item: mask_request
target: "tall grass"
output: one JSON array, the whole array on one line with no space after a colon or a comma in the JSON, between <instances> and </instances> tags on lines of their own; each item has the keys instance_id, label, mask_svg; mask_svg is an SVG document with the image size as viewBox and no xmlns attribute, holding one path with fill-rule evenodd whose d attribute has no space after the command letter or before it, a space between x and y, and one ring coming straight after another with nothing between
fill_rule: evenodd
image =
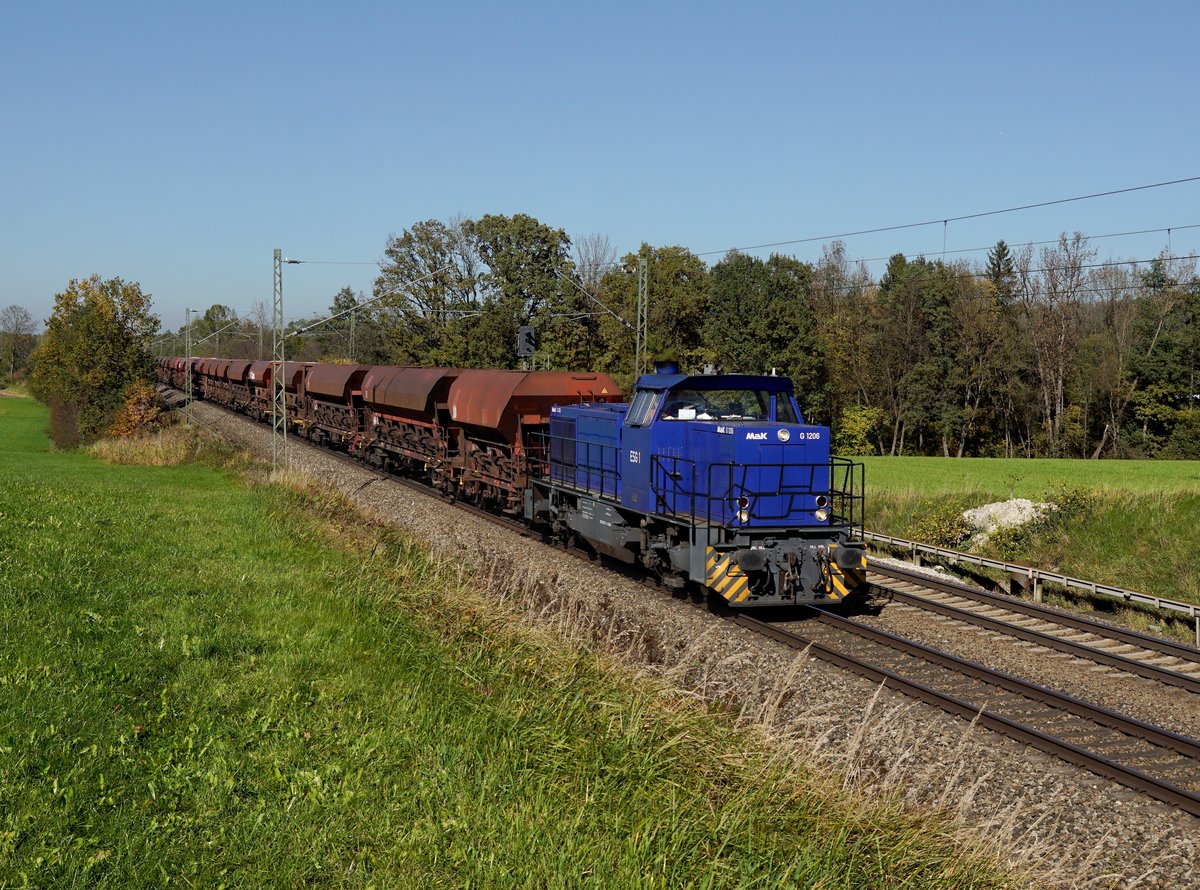
<instances>
[{"instance_id":1,"label":"tall grass","mask_svg":"<svg viewBox=\"0 0 1200 890\"><path fill-rule=\"evenodd\" d=\"M513 629L479 593L461 565L435 563L389 528L344 522L350 507L282 487L252 484L226 467L106 465L89 454L50 452L44 436L45 412L25 399L0 401L0 615L0 886L303 886L531 886L600 885L975 887L1009 884L983 854L963 856L949 825L831 793L819 777L764 753L744 727L612 669L604 658Z\"/></svg>"},{"instance_id":2,"label":"tall grass","mask_svg":"<svg viewBox=\"0 0 1200 890\"><path fill-rule=\"evenodd\" d=\"M517 567L502 555L481 552L464 561L459 554L437 556L432 564L452 596L432 598L423 611L442 631L460 626L463 614L487 636L529 642L528 627L550 631L549 647L566 641L617 659L620 666L637 665L672 711L691 703L718 703L726 708L720 716L709 711L704 718L724 720L723 713L735 714L733 741L705 750L702 731L697 733L696 750L761 772L775 789L781 780L793 794L797 785L828 803L836 831L843 832L854 819L865 818L896 838L908 834L916 856L927 856L926 844L958 846L967 862L980 858L1003 863L1010 873L1027 876L1037 886L1086 886L1093 882L1086 874L1099 853L1094 849L1072 849L1059 838L1049 841L1052 815L1034 815L1011 803L1000 808L978 799L989 778L978 766L974 725L965 728L956 747L931 760L926 752L943 744L938 725L921 720L921 706L909 702L880 704L881 686L857 721L807 702L802 690L828 679L828 668L801 652L782 673L765 655L718 656L725 629L715 626L699 637L674 638L638 608L583 591L545 571ZM379 554L379 536L396 535L351 504L327 483L294 472L275 478L331 523L341 537ZM914 812L937 812L937 819L914 818ZM1111 875L1094 879L1099 886L1111 881Z\"/></svg>"}]
</instances>

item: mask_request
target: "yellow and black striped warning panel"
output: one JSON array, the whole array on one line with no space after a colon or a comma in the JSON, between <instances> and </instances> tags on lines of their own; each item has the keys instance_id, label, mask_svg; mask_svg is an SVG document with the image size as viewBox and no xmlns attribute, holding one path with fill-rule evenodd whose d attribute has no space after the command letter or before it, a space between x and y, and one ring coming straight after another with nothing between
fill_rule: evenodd
<instances>
[{"instance_id":1,"label":"yellow and black striped warning panel","mask_svg":"<svg viewBox=\"0 0 1200 890\"><path fill-rule=\"evenodd\" d=\"M706 582L708 587L714 589L730 603L744 602L750 593L749 578L741 569L734 558L734 552L720 552L709 546L706 551Z\"/></svg>"},{"instance_id":2,"label":"yellow and black striped warning panel","mask_svg":"<svg viewBox=\"0 0 1200 890\"><path fill-rule=\"evenodd\" d=\"M844 569L838 566L835 558L831 558L829 562L831 588L828 595L832 598L842 599L859 589L865 582L865 578L867 562L865 551L862 551L861 565L857 567Z\"/></svg>"}]
</instances>

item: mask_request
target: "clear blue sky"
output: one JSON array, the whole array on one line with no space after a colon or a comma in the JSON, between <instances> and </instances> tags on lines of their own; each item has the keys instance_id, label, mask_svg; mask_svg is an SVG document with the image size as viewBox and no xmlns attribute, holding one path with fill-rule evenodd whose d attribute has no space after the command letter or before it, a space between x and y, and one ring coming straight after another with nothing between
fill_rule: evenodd
<instances>
[{"instance_id":1,"label":"clear blue sky","mask_svg":"<svg viewBox=\"0 0 1200 890\"><path fill-rule=\"evenodd\" d=\"M1196 47L1200 10L1196 3L675 3L6 4L0 39L0 194L0 306L18 302L43 319L68 279L95 273L140 281L168 327L180 325L184 308L224 303L241 312L271 296L271 249L311 260L377 261L389 235L421 219L526 212L576 237L603 232L623 254L645 241L704 251L923 220L1199 175ZM1096 234L1200 223L1199 182L949 226L948 249L1052 238L1064 229ZM373 266L286 266L288 316L320 311L342 284L370 292ZM847 240L851 255L870 258L901 251L941 254L944 232L940 226ZM1165 245L1165 234L1099 241L1102 257L1150 257ZM1200 228L1173 233L1177 254L1200 249ZM820 256L819 243L788 249L804 260Z\"/></svg>"}]
</instances>

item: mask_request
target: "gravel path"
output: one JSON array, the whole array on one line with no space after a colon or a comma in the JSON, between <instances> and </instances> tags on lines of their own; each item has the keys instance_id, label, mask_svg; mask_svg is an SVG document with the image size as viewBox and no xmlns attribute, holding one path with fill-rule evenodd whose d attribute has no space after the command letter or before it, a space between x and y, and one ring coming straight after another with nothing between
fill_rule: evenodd
<instances>
[{"instance_id":1,"label":"gravel path","mask_svg":"<svg viewBox=\"0 0 1200 890\"><path fill-rule=\"evenodd\" d=\"M379 477L290 439L291 468L334 486L368 513L396 524L437 553L462 562L490 593L534 623L616 655L640 671L667 679L684 693L727 704L775 745L787 745L802 757L834 768L848 790L867 795L897 795L920 807L941 810L969 829L963 835L1018 869L1028 869L1036 886L1200 888L1200 821L1129 790L792 651L613 573L448 506L444 501ZM270 455L270 430L202 402L195 406L195 419L259 457ZM1141 680L1127 696L1136 701Z\"/></svg>"}]
</instances>

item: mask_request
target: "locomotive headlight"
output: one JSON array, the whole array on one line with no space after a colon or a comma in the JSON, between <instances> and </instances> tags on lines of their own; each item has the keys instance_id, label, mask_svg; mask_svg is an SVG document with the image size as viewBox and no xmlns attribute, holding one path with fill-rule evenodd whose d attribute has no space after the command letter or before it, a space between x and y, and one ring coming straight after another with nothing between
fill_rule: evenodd
<instances>
[{"instance_id":1,"label":"locomotive headlight","mask_svg":"<svg viewBox=\"0 0 1200 890\"><path fill-rule=\"evenodd\" d=\"M749 518L749 513L745 510L741 510L738 514L739 521L743 522L747 522Z\"/></svg>"},{"instance_id":2,"label":"locomotive headlight","mask_svg":"<svg viewBox=\"0 0 1200 890\"><path fill-rule=\"evenodd\" d=\"M823 522L827 520L829 515L828 510L822 508L815 511L815 517L819 522Z\"/></svg>"}]
</instances>

